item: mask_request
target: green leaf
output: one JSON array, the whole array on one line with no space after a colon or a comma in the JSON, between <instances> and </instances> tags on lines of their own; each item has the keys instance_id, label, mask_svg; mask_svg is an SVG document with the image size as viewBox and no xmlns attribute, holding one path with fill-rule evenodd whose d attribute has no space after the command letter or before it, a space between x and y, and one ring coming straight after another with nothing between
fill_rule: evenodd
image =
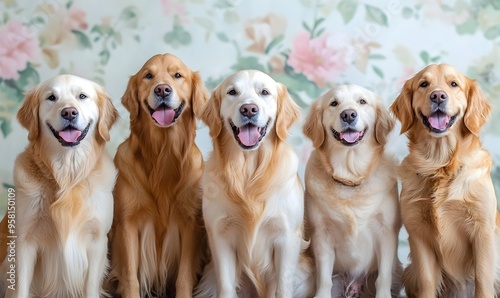
<instances>
[{"instance_id":1,"label":"green leaf","mask_svg":"<svg viewBox=\"0 0 500 298\"><path fill-rule=\"evenodd\" d=\"M357 1L347 0L342 0L338 5L337 7L340 13L345 24L349 23L353 18L356 12L358 5Z\"/></svg>"},{"instance_id":2,"label":"green leaf","mask_svg":"<svg viewBox=\"0 0 500 298\"><path fill-rule=\"evenodd\" d=\"M73 1L68 1L66 4L66 8L69 10L73 4Z\"/></svg>"},{"instance_id":3,"label":"green leaf","mask_svg":"<svg viewBox=\"0 0 500 298\"><path fill-rule=\"evenodd\" d=\"M270 51L276 46L284 40L284 35L282 34L275 38L269 43L265 49L265 54L269 54Z\"/></svg>"},{"instance_id":4,"label":"green leaf","mask_svg":"<svg viewBox=\"0 0 500 298\"><path fill-rule=\"evenodd\" d=\"M20 77L17 81L17 85L19 89L21 89L26 92L34 87L38 84L40 83L40 78L38 72L32 67L31 63L28 63L26 68L23 71L19 72Z\"/></svg>"},{"instance_id":5,"label":"green leaf","mask_svg":"<svg viewBox=\"0 0 500 298\"><path fill-rule=\"evenodd\" d=\"M99 53L100 59L101 66L102 65L106 65L108 62L110 57L110 53L108 49L105 49Z\"/></svg>"},{"instance_id":6,"label":"green leaf","mask_svg":"<svg viewBox=\"0 0 500 298\"><path fill-rule=\"evenodd\" d=\"M382 70L378 67L376 66L372 66L372 68L377 75L381 78L383 79L384 78L384 74Z\"/></svg>"},{"instance_id":7,"label":"green leaf","mask_svg":"<svg viewBox=\"0 0 500 298\"><path fill-rule=\"evenodd\" d=\"M369 54L369 59L380 60L382 59L386 59L386 57L380 54L371 54L370 56Z\"/></svg>"},{"instance_id":8,"label":"green leaf","mask_svg":"<svg viewBox=\"0 0 500 298\"><path fill-rule=\"evenodd\" d=\"M137 28L138 26L139 12L137 7L133 6L129 6L125 8L124 8L121 13L119 17L119 19L125 23L127 27L132 28Z\"/></svg>"},{"instance_id":9,"label":"green leaf","mask_svg":"<svg viewBox=\"0 0 500 298\"><path fill-rule=\"evenodd\" d=\"M223 42L229 42L229 39L225 33L221 32L218 32L220 33L216 33L218 34L216 35L219 40Z\"/></svg>"},{"instance_id":10,"label":"green leaf","mask_svg":"<svg viewBox=\"0 0 500 298\"><path fill-rule=\"evenodd\" d=\"M6 119L0 119L1 122L0 127L1 132L4 137L7 137L12 131L11 121L7 121Z\"/></svg>"},{"instance_id":11,"label":"green leaf","mask_svg":"<svg viewBox=\"0 0 500 298\"><path fill-rule=\"evenodd\" d=\"M478 25L477 21L473 18L470 18L463 23L456 26L456 30L458 34L463 35L467 34L471 34L471 35L475 33L478 27Z\"/></svg>"},{"instance_id":12,"label":"green leaf","mask_svg":"<svg viewBox=\"0 0 500 298\"><path fill-rule=\"evenodd\" d=\"M500 10L500 0L490 0L490 1L492 5L495 10Z\"/></svg>"},{"instance_id":13,"label":"green leaf","mask_svg":"<svg viewBox=\"0 0 500 298\"><path fill-rule=\"evenodd\" d=\"M311 33L312 36L312 31L310 27L304 22L303 23L303 27L310 33Z\"/></svg>"},{"instance_id":14,"label":"green leaf","mask_svg":"<svg viewBox=\"0 0 500 298\"><path fill-rule=\"evenodd\" d=\"M72 33L76 36L78 43L81 48L92 48L92 44L90 40L87 36L86 34L81 31L77 30L71 30Z\"/></svg>"},{"instance_id":15,"label":"green leaf","mask_svg":"<svg viewBox=\"0 0 500 298\"><path fill-rule=\"evenodd\" d=\"M114 41L117 43L115 44L121 45L122 43L122 36L120 32L116 31L115 31L113 35Z\"/></svg>"},{"instance_id":16,"label":"green leaf","mask_svg":"<svg viewBox=\"0 0 500 298\"><path fill-rule=\"evenodd\" d=\"M434 63L440 60L442 58L439 56L434 56L436 57L432 57L430 60L430 62L433 62Z\"/></svg>"},{"instance_id":17,"label":"green leaf","mask_svg":"<svg viewBox=\"0 0 500 298\"><path fill-rule=\"evenodd\" d=\"M484 33L485 38L489 40L493 40L500 35L500 25L496 25L496 26L491 27L487 29Z\"/></svg>"},{"instance_id":18,"label":"green leaf","mask_svg":"<svg viewBox=\"0 0 500 298\"><path fill-rule=\"evenodd\" d=\"M174 47L189 45L191 42L191 34L182 27L181 26L176 24L171 32L166 33L164 37L164 41Z\"/></svg>"},{"instance_id":19,"label":"green leaf","mask_svg":"<svg viewBox=\"0 0 500 298\"><path fill-rule=\"evenodd\" d=\"M2 184L5 189L14 188L14 185L8 183L4 183Z\"/></svg>"},{"instance_id":20,"label":"green leaf","mask_svg":"<svg viewBox=\"0 0 500 298\"><path fill-rule=\"evenodd\" d=\"M408 7L404 7L402 11L402 13L403 17L407 19L411 18L414 14L414 12L412 8Z\"/></svg>"},{"instance_id":21,"label":"green leaf","mask_svg":"<svg viewBox=\"0 0 500 298\"><path fill-rule=\"evenodd\" d=\"M133 37L136 42L140 43L141 39L140 35L134 35Z\"/></svg>"},{"instance_id":22,"label":"green leaf","mask_svg":"<svg viewBox=\"0 0 500 298\"><path fill-rule=\"evenodd\" d=\"M232 70L237 71L245 69L253 69L258 70L263 72L267 72L266 71L263 65L259 62L257 58L253 56L249 56L247 57L239 57L236 64L234 64L231 68Z\"/></svg>"},{"instance_id":23,"label":"green leaf","mask_svg":"<svg viewBox=\"0 0 500 298\"><path fill-rule=\"evenodd\" d=\"M374 6L372 6L367 4L365 5L366 9L366 20L372 22L388 27L388 19L386 14L380 9Z\"/></svg>"},{"instance_id":24,"label":"green leaf","mask_svg":"<svg viewBox=\"0 0 500 298\"><path fill-rule=\"evenodd\" d=\"M325 21L325 18L320 18L316 20L313 27L313 31L315 31L321 23Z\"/></svg>"},{"instance_id":25,"label":"green leaf","mask_svg":"<svg viewBox=\"0 0 500 298\"><path fill-rule=\"evenodd\" d=\"M430 58L429 53L426 51L422 51L420 54L421 59L422 59L425 64L429 64Z\"/></svg>"}]
</instances>

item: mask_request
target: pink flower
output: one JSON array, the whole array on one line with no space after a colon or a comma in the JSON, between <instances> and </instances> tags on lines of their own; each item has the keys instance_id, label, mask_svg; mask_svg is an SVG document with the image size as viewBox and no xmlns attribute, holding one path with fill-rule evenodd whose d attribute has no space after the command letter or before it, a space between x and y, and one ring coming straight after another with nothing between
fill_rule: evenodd
<instances>
[{"instance_id":1,"label":"pink flower","mask_svg":"<svg viewBox=\"0 0 500 298\"><path fill-rule=\"evenodd\" d=\"M161 5L163 10L163 14L166 15L181 15L185 14L186 10L185 6L180 3L176 0L161 0Z\"/></svg>"},{"instance_id":2,"label":"pink flower","mask_svg":"<svg viewBox=\"0 0 500 298\"><path fill-rule=\"evenodd\" d=\"M18 72L25 69L28 62L36 58L40 52L38 41L36 37L30 29L21 24L19 21L14 20L5 25L7 26L0 27L0 77L7 79L12 79L16 80L20 77Z\"/></svg>"},{"instance_id":3,"label":"pink flower","mask_svg":"<svg viewBox=\"0 0 500 298\"><path fill-rule=\"evenodd\" d=\"M86 18L86 12L83 10L74 6L71 6L71 7L68 11L66 22L71 30L85 30L88 28L88 24Z\"/></svg>"},{"instance_id":4,"label":"pink flower","mask_svg":"<svg viewBox=\"0 0 500 298\"><path fill-rule=\"evenodd\" d=\"M327 82L334 82L342 70L345 70L347 66L346 51L332 46L331 38L328 34L324 34L311 40L309 32L300 32L295 38L293 42L293 46L287 63L298 73L302 73L310 80L321 88L325 86Z\"/></svg>"}]
</instances>

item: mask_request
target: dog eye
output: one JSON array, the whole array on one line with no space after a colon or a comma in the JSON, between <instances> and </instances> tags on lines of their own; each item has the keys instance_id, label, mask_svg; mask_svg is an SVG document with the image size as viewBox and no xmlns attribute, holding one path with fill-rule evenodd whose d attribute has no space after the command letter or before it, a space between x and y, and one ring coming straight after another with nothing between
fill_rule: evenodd
<instances>
[{"instance_id":1,"label":"dog eye","mask_svg":"<svg viewBox=\"0 0 500 298\"><path fill-rule=\"evenodd\" d=\"M420 83L420 87L423 87L424 88L428 86L429 85L427 81L424 81Z\"/></svg>"},{"instance_id":2,"label":"dog eye","mask_svg":"<svg viewBox=\"0 0 500 298\"><path fill-rule=\"evenodd\" d=\"M147 79L152 79L153 78L153 74L149 73L145 73L147 74L143 77Z\"/></svg>"},{"instance_id":3,"label":"dog eye","mask_svg":"<svg viewBox=\"0 0 500 298\"><path fill-rule=\"evenodd\" d=\"M269 95L269 94L268 90L264 89L261 91L261 95L265 95L263 96L268 95Z\"/></svg>"},{"instance_id":4,"label":"dog eye","mask_svg":"<svg viewBox=\"0 0 500 298\"><path fill-rule=\"evenodd\" d=\"M452 87L458 87L458 84L454 81L452 81L451 84Z\"/></svg>"},{"instance_id":5,"label":"dog eye","mask_svg":"<svg viewBox=\"0 0 500 298\"><path fill-rule=\"evenodd\" d=\"M179 73L175 73L174 76L176 78L180 78L183 76Z\"/></svg>"},{"instance_id":6,"label":"dog eye","mask_svg":"<svg viewBox=\"0 0 500 298\"><path fill-rule=\"evenodd\" d=\"M79 98L83 100L83 99L87 98L87 95L86 95L82 93L79 95Z\"/></svg>"},{"instance_id":7,"label":"dog eye","mask_svg":"<svg viewBox=\"0 0 500 298\"><path fill-rule=\"evenodd\" d=\"M334 102L331 102L330 106L335 107L339 104L338 103L337 101L332 101Z\"/></svg>"},{"instance_id":8,"label":"dog eye","mask_svg":"<svg viewBox=\"0 0 500 298\"><path fill-rule=\"evenodd\" d=\"M56 100L56 98L52 93L47 99L47 100L54 101Z\"/></svg>"},{"instance_id":9,"label":"dog eye","mask_svg":"<svg viewBox=\"0 0 500 298\"><path fill-rule=\"evenodd\" d=\"M232 89L228 91L227 94L233 96L237 95L237 94L236 90Z\"/></svg>"},{"instance_id":10,"label":"dog eye","mask_svg":"<svg viewBox=\"0 0 500 298\"><path fill-rule=\"evenodd\" d=\"M367 103L365 99L361 99L360 98L359 103L363 105Z\"/></svg>"}]
</instances>

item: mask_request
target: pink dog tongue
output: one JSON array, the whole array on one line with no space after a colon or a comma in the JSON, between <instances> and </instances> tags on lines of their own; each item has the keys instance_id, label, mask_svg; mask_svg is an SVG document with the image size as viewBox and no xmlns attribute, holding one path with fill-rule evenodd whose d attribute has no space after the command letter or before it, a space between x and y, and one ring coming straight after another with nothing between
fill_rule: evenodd
<instances>
[{"instance_id":1,"label":"pink dog tongue","mask_svg":"<svg viewBox=\"0 0 500 298\"><path fill-rule=\"evenodd\" d=\"M156 109L152 115L153 119L155 119L158 124L162 126L167 126L171 124L174 118L175 114L174 110L166 107L162 106L157 109Z\"/></svg>"},{"instance_id":2,"label":"pink dog tongue","mask_svg":"<svg viewBox=\"0 0 500 298\"><path fill-rule=\"evenodd\" d=\"M360 136L361 132L353 131L347 131L342 133L341 133L340 137L346 141L350 143L355 143L353 142L357 141Z\"/></svg>"},{"instance_id":3,"label":"pink dog tongue","mask_svg":"<svg viewBox=\"0 0 500 298\"><path fill-rule=\"evenodd\" d=\"M251 125L246 125L244 126L239 128L240 132L239 131L238 137L242 144L249 147L254 146L258 142L260 135L259 131L257 126Z\"/></svg>"},{"instance_id":4,"label":"pink dog tongue","mask_svg":"<svg viewBox=\"0 0 500 298\"><path fill-rule=\"evenodd\" d=\"M445 114L440 112L438 112L431 114L431 116L427 118L429 122L432 127L439 130L443 130L447 128L448 124L449 124L450 118L449 116Z\"/></svg>"},{"instance_id":5,"label":"pink dog tongue","mask_svg":"<svg viewBox=\"0 0 500 298\"><path fill-rule=\"evenodd\" d=\"M70 129L66 129L59 132L58 135L65 141L69 143L72 143L76 141L81 134L81 131L75 129L69 128Z\"/></svg>"}]
</instances>

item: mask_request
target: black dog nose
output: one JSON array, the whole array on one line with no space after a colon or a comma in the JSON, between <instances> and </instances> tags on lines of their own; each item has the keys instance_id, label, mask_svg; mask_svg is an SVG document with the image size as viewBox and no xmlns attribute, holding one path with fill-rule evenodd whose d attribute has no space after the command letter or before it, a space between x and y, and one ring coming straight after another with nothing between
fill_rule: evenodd
<instances>
[{"instance_id":1,"label":"black dog nose","mask_svg":"<svg viewBox=\"0 0 500 298\"><path fill-rule=\"evenodd\" d=\"M431 101L436 103L439 104L447 100L447 94L443 91L433 91L430 95L430 99Z\"/></svg>"},{"instance_id":2,"label":"black dog nose","mask_svg":"<svg viewBox=\"0 0 500 298\"><path fill-rule=\"evenodd\" d=\"M156 86L154 90L155 94L159 97L165 98L165 97L169 96L172 91L172 89L169 85L165 84L160 84Z\"/></svg>"},{"instance_id":3,"label":"black dog nose","mask_svg":"<svg viewBox=\"0 0 500 298\"><path fill-rule=\"evenodd\" d=\"M240 107L240 113L244 116L248 118L251 118L255 116L259 111L259 109L257 105L253 104L245 104Z\"/></svg>"},{"instance_id":4,"label":"black dog nose","mask_svg":"<svg viewBox=\"0 0 500 298\"><path fill-rule=\"evenodd\" d=\"M348 109L346 110L345 110L340 114L341 120L347 123L351 124L357 117L357 112L352 109Z\"/></svg>"},{"instance_id":5,"label":"black dog nose","mask_svg":"<svg viewBox=\"0 0 500 298\"><path fill-rule=\"evenodd\" d=\"M69 108L64 108L61 112L61 117L67 120L71 121L75 119L78 115L78 113L77 109L72 107L67 107Z\"/></svg>"}]
</instances>

